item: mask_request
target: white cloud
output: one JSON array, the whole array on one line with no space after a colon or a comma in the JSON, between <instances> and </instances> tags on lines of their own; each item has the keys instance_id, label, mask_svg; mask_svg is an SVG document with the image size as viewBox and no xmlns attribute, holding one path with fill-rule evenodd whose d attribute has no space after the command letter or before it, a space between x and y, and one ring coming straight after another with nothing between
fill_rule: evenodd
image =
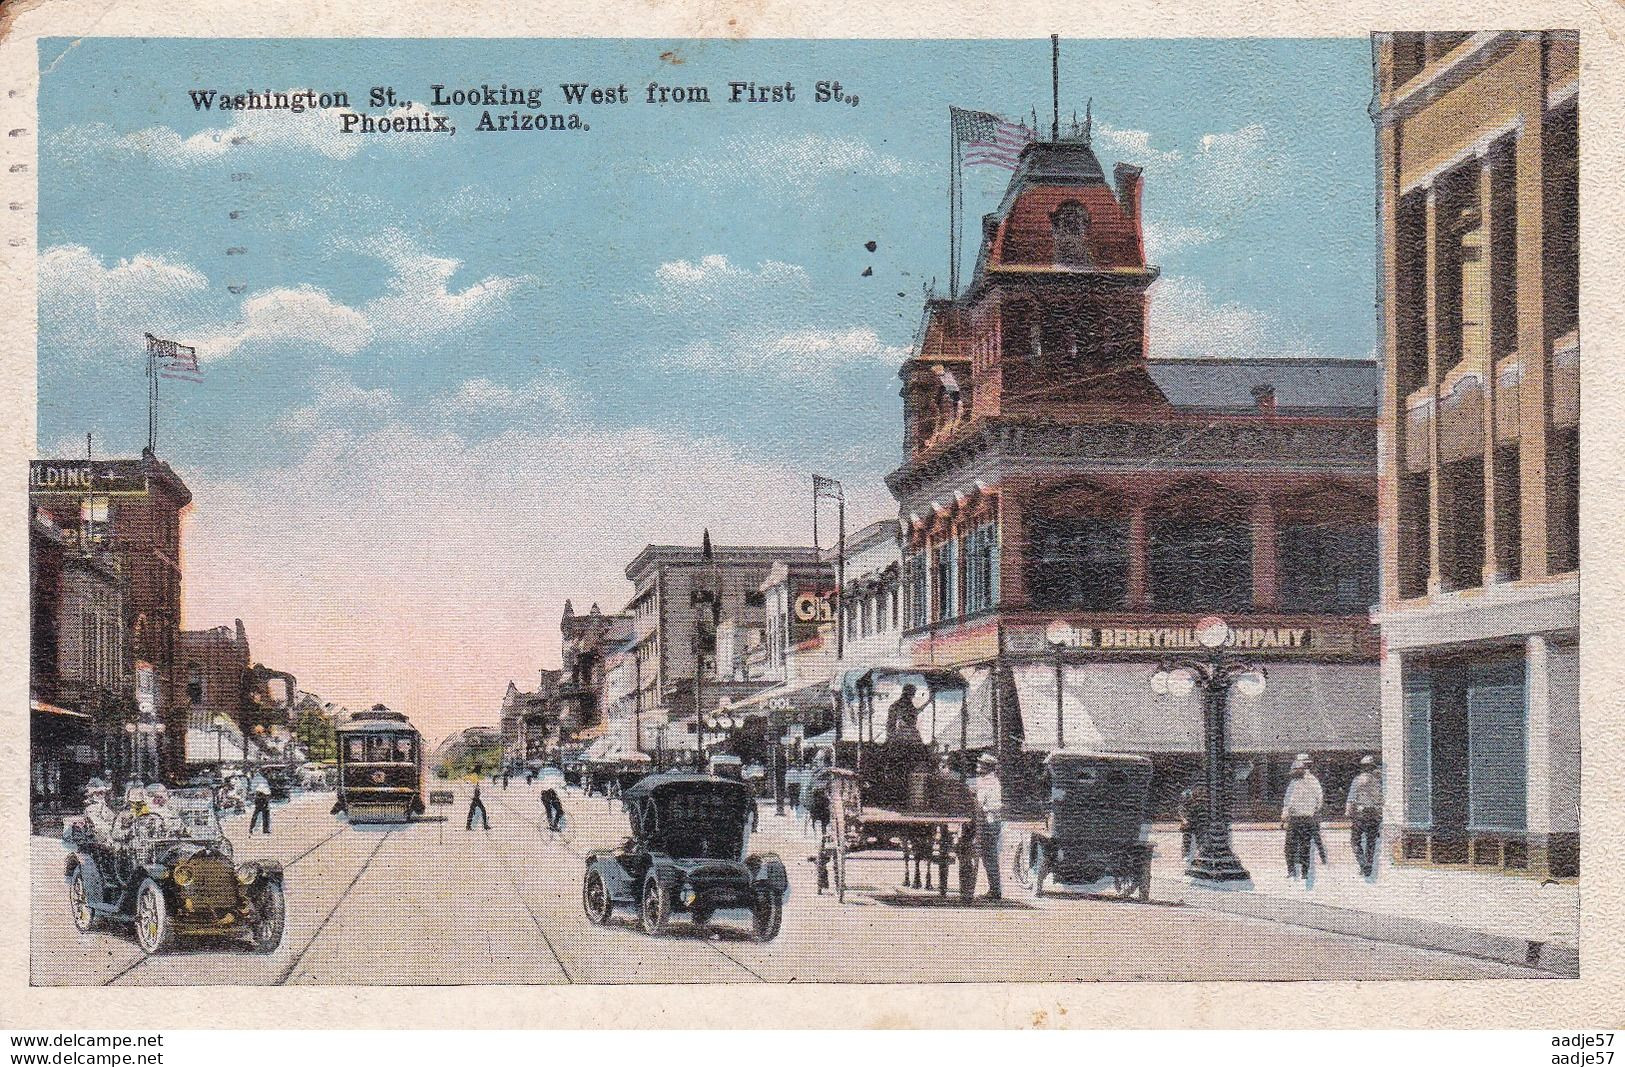
<instances>
[{"instance_id":1,"label":"white cloud","mask_svg":"<svg viewBox=\"0 0 1625 1067\"><path fill-rule=\"evenodd\" d=\"M855 176L891 179L917 179L929 176L929 169L924 164L884 153L862 138L804 133L787 136L778 134L732 138L713 151L675 162L655 162L648 168L657 175L676 175L710 189L735 188L748 185L756 191L766 190L784 197L804 198L819 195L819 181L832 176Z\"/></svg>"},{"instance_id":2,"label":"white cloud","mask_svg":"<svg viewBox=\"0 0 1625 1067\"><path fill-rule=\"evenodd\" d=\"M434 134L342 132L343 116L359 114L352 109L312 109L297 113L285 110L249 110L228 112L225 125L206 128L184 136L170 126L160 125L121 134L102 122L64 127L49 139L52 150L67 158L91 158L108 151L144 158L157 165L184 168L221 160L234 153L267 149L311 154L335 160L349 160L366 147L423 148L438 138ZM432 113L418 103L409 108L397 108L374 118L425 117Z\"/></svg>"},{"instance_id":3,"label":"white cloud","mask_svg":"<svg viewBox=\"0 0 1625 1067\"><path fill-rule=\"evenodd\" d=\"M521 276L489 276L455 291L451 281L462 262L428 254L392 231L358 247L384 261L394 272L384 293L356 307L347 306L316 286L281 287L249 295L242 303L239 321L198 340L200 359L219 359L260 344L296 342L320 347L341 355L351 355L373 344L433 337L468 328L505 308L510 295L526 280Z\"/></svg>"},{"instance_id":4,"label":"white cloud","mask_svg":"<svg viewBox=\"0 0 1625 1067\"><path fill-rule=\"evenodd\" d=\"M1162 204L1178 225L1190 225L1190 218L1232 212L1274 189L1281 172L1280 146L1272 141L1267 127L1255 122L1235 130L1205 133L1189 148L1156 149L1149 131L1116 128L1096 123L1095 139L1109 156L1144 167L1147 179L1146 194L1149 202Z\"/></svg>"},{"instance_id":5,"label":"white cloud","mask_svg":"<svg viewBox=\"0 0 1625 1067\"><path fill-rule=\"evenodd\" d=\"M1329 355L1300 333L1293 331L1271 314L1237 302L1217 300L1201 282L1188 277L1164 277L1151 289L1149 351L1151 358L1237 358L1324 356Z\"/></svg>"},{"instance_id":6,"label":"white cloud","mask_svg":"<svg viewBox=\"0 0 1625 1067\"><path fill-rule=\"evenodd\" d=\"M315 375L313 397L309 403L288 410L277 421L278 428L291 434L308 434L330 429L340 423L353 426L357 419L365 417L384 418L392 416L399 407L399 400L390 390L361 388L353 380L329 368Z\"/></svg>"},{"instance_id":7,"label":"white cloud","mask_svg":"<svg viewBox=\"0 0 1625 1067\"><path fill-rule=\"evenodd\" d=\"M437 406L445 413L455 415L475 415L491 413L529 413L555 416L567 414L583 400L562 377L554 375L513 386L481 378L466 379L452 392L440 400Z\"/></svg>"},{"instance_id":8,"label":"white cloud","mask_svg":"<svg viewBox=\"0 0 1625 1067\"><path fill-rule=\"evenodd\" d=\"M185 595L188 625L204 626L239 616L247 622L255 660L295 672L304 686L354 707L382 700L407 712L431 736L491 718L509 677L525 685L538 667L558 662L557 621L565 598L619 608L631 594L621 570L646 543L696 543L706 526L717 543L803 543L808 540L807 469L763 459L717 439L651 429L563 432L525 429L475 441L439 429L395 422L372 433L327 433L313 439L310 453L289 466L219 480L187 474L196 499L187 531ZM878 478L852 479L851 515L885 514L888 500Z\"/></svg>"},{"instance_id":9,"label":"white cloud","mask_svg":"<svg viewBox=\"0 0 1625 1067\"><path fill-rule=\"evenodd\" d=\"M183 340L215 311L210 307L208 279L192 266L147 253L109 262L82 245L59 245L44 250L38 260L38 295L41 333L64 358L134 358L142 349L144 332Z\"/></svg>"},{"instance_id":10,"label":"white cloud","mask_svg":"<svg viewBox=\"0 0 1625 1067\"><path fill-rule=\"evenodd\" d=\"M1197 226L1187 226L1163 220L1146 221L1143 228L1146 246L1146 254L1149 261L1159 262L1164 258L1218 239L1218 230Z\"/></svg>"},{"instance_id":11,"label":"white cloud","mask_svg":"<svg viewBox=\"0 0 1625 1067\"><path fill-rule=\"evenodd\" d=\"M706 371L747 371L753 374L771 374L793 380L813 380L845 369L872 363L896 369L907 355L908 347L886 345L870 327L862 326L839 329L802 329L767 335L751 332L737 332L720 341L703 340L684 345L663 357L667 365Z\"/></svg>"},{"instance_id":12,"label":"white cloud","mask_svg":"<svg viewBox=\"0 0 1625 1067\"><path fill-rule=\"evenodd\" d=\"M655 269L653 289L628 297L628 302L649 311L684 314L709 318L719 311L733 315L750 308L792 302L799 298L809 301L815 296L811 278L801 266L771 260L765 261L755 269L734 265L725 255L711 254L694 261L678 260L662 263Z\"/></svg>"}]
</instances>

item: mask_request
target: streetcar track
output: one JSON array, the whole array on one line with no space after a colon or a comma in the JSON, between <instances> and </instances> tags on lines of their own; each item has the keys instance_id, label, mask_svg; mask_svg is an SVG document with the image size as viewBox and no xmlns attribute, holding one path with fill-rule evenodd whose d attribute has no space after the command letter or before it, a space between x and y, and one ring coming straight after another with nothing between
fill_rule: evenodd
<instances>
[{"instance_id":1,"label":"streetcar track","mask_svg":"<svg viewBox=\"0 0 1625 1067\"><path fill-rule=\"evenodd\" d=\"M350 828L348 824L344 824L302 852L292 860L283 865L284 871L288 870ZM154 957L142 953L138 958L103 982L102 986L111 986L125 976L150 962Z\"/></svg>"},{"instance_id":2,"label":"streetcar track","mask_svg":"<svg viewBox=\"0 0 1625 1067\"><path fill-rule=\"evenodd\" d=\"M309 950L319 939L334 916L366 872L382 847L396 831L388 830L380 838L377 844L330 909L317 929L283 970L273 985L285 985L292 974Z\"/></svg>"}]
</instances>

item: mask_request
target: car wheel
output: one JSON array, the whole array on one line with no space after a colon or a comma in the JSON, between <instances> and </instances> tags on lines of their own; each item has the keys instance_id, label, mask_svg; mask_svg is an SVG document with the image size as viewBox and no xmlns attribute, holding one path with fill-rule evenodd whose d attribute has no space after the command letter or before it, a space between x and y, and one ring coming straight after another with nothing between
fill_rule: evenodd
<instances>
[{"instance_id":1,"label":"car wheel","mask_svg":"<svg viewBox=\"0 0 1625 1067\"><path fill-rule=\"evenodd\" d=\"M646 934L657 935L663 933L669 921L671 909L671 893L660 885L652 871L645 880L641 912L641 922Z\"/></svg>"},{"instance_id":2,"label":"car wheel","mask_svg":"<svg viewBox=\"0 0 1625 1067\"><path fill-rule=\"evenodd\" d=\"M759 895L752 909L752 936L755 941L765 943L774 940L778 935L782 926L783 904L783 896L777 892L767 891Z\"/></svg>"},{"instance_id":3,"label":"car wheel","mask_svg":"<svg viewBox=\"0 0 1625 1067\"><path fill-rule=\"evenodd\" d=\"M609 923L613 910L613 904L601 873L596 870L591 870L585 875L583 887L583 905L586 915L591 922L597 925L605 925Z\"/></svg>"},{"instance_id":4,"label":"car wheel","mask_svg":"<svg viewBox=\"0 0 1625 1067\"><path fill-rule=\"evenodd\" d=\"M76 929L81 933L90 932L98 923L98 917L89 904L83 868L77 867L69 879L68 890L70 910Z\"/></svg>"},{"instance_id":5,"label":"car wheel","mask_svg":"<svg viewBox=\"0 0 1625 1067\"><path fill-rule=\"evenodd\" d=\"M285 926L285 899L282 885L270 881L263 888L256 904L251 934L251 942L255 952L264 954L274 951L281 943Z\"/></svg>"},{"instance_id":6,"label":"car wheel","mask_svg":"<svg viewBox=\"0 0 1625 1067\"><path fill-rule=\"evenodd\" d=\"M166 949L174 937L173 925L161 887L151 877L143 880L137 893L135 912L135 933L140 948L149 956Z\"/></svg>"}]
</instances>

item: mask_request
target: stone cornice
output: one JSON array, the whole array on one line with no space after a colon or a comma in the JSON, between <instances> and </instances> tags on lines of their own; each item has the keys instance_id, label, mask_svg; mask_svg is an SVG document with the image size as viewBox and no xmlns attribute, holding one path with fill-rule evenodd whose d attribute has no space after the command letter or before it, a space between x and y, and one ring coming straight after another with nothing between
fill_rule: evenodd
<instances>
[{"instance_id":1,"label":"stone cornice","mask_svg":"<svg viewBox=\"0 0 1625 1067\"><path fill-rule=\"evenodd\" d=\"M885 477L889 490L902 502L924 491L940 488L935 483L971 468L995 464L1006 470L1026 472L1045 467L1106 470L1242 470L1260 473L1333 472L1376 475L1376 424L1369 420L1243 420L1200 423L1106 422L1071 424L1034 420L1000 419L983 422L980 427L910 462Z\"/></svg>"}]
</instances>

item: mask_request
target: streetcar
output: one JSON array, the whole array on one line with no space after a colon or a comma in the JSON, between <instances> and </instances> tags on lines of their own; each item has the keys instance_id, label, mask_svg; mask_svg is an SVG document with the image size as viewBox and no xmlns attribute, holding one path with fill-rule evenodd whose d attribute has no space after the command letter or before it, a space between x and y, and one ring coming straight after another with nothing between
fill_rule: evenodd
<instances>
[{"instance_id":1,"label":"streetcar","mask_svg":"<svg viewBox=\"0 0 1625 1067\"><path fill-rule=\"evenodd\" d=\"M352 713L335 731L338 744L338 796L333 813L346 813L351 822L404 822L424 812L422 781L423 758L421 737L405 715L377 703L371 709Z\"/></svg>"}]
</instances>

